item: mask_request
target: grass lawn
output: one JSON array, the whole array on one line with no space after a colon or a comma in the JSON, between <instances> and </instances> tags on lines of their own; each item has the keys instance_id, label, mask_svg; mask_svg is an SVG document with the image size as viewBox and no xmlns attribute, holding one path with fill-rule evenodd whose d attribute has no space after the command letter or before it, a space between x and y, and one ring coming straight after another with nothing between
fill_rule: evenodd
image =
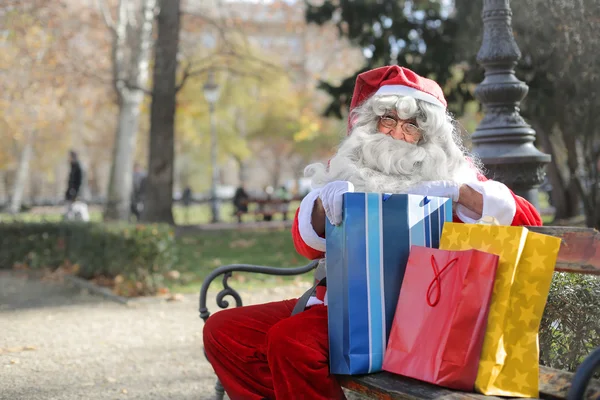
<instances>
[{"instance_id":1,"label":"grass lawn","mask_svg":"<svg viewBox=\"0 0 600 400\"><path fill-rule=\"evenodd\" d=\"M0 222L8 223L9 222L26 222L30 223L51 222L59 222L63 220L64 207L36 207L30 211L13 214L0 212ZM100 208L94 207L93 206L89 208L90 221L95 222L100 222L103 220L102 216L102 212Z\"/></svg>"},{"instance_id":2,"label":"grass lawn","mask_svg":"<svg viewBox=\"0 0 600 400\"><path fill-rule=\"evenodd\" d=\"M14 221L27 222L60 222L63 218L64 206L53 206L51 207L34 207L32 210L14 215L7 213L0 212L0 222L10 222ZM174 205L173 210L173 217L177 225L193 225L210 223L212 215L209 202L201 204L194 204L189 207L184 207L179 204ZM223 202L220 206L220 219L224 222L237 222L237 218L233 216L233 207L231 202ZM101 206L91 205L89 208L90 220L93 222L101 222L103 210ZM292 218L296 209L299 205L299 202L291 202L289 209L288 217ZM243 221L253 221L257 219L252 215L243 215ZM282 220L282 214L274 214L274 220ZM255 206L253 205L250 210L251 212Z\"/></svg>"},{"instance_id":3,"label":"grass lawn","mask_svg":"<svg viewBox=\"0 0 600 400\"><path fill-rule=\"evenodd\" d=\"M173 211L176 224L181 225L192 225L210 223L211 219L211 215L210 204L206 203L202 204L196 204L192 205L188 208L178 205L174 206ZM223 202L220 206L220 219L224 222L237 222L237 218L233 214L233 207L231 202ZM300 202L291 202L289 209L288 218L292 218L296 210L299 206ZM253 221L257 219L252 215L244 215L242 218L243 221ZM282 215L278 213L273 216L273 220L282 220ZM251 203L250 211L254 211L255 205Z\"/></svg>"},{"instance_id":4,"label":"grass lawn","mask_svg":"<svg viewBox=\"0 0 600 400\"><path fill-rule=\"evenodd\" d=\"M307 264L309 261L298 255L293 246L291 234L289 229L272 230L238 231L233 230L210 232L205 232L177 238L179 253L179 262L176 268L181 274L179 282L169 284L172 290L180 292L193 292L198 291L204 278L214 269L218 266L237 263L251 264L278 267L295 267ZM257 274L237 273L229 280L235 283L236 287L275 285L299 278L271 276ZM312 280L310 272L300 279ZM220 284L217 278L215 285Z\"/></svg>"}]
</instances>

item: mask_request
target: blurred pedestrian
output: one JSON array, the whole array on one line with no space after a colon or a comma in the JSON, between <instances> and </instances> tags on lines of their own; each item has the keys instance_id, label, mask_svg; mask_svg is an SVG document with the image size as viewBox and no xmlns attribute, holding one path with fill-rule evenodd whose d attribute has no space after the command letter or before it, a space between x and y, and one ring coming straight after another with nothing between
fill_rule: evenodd
<instances>
[{"instance_id":1,"label":"blurred pedestrian","mask_svg":"<svg viewBox=\"0 0 600 400\"><path fill-rule=\"evenodd\" d=\"M83 173L77 153L70 149L69 154L70 169L67 186L67 189L65 193L66 209L64 216L64 220L75 221L89 221L89 212L86 204L78 199L83 180Z\"/></svg>"},{"instance_id":2,"label":"blurred pedestrian","mask_svg":"<svg viewBox=\"0 0 600 400\"><path fill-rule=\"evenodd\" d=\"M67 190L65 194L65 199L69 204L75 201L81 187L82 181L82 169L76 152L72 150L69 153L70 170L68 179Z\"/></svg>"},{"instance_id":3,"label":"blurred pedestrian","mask_svg":"<svg viewBox=\"0 0 600 400\"><path fill-rule=\"evenodd\" d=\"M185 213L185 218L186 224L189 224L189 208L191 204L192 200L192 191L190 187L186 186L183 191L181 198L182 203L184 207Z\"/></svg>"},{"instance_id":4,"label":"blurred pedestrian","mask_svg":"<svg viewBox=\"0 0 600 400\"><path fill-rule=\"evenodd\" d=\"M234 208L234 214L238 219L238 223L242 223L242 215L248 212L248 203L250 198L243 184L240 185L235 192L232 200Z\"/></svg>"}]
</instances>

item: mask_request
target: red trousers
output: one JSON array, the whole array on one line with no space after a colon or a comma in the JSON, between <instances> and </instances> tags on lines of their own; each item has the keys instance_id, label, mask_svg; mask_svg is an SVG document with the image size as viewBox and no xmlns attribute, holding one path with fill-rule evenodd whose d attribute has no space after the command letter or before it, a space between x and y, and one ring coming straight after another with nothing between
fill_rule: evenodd
<instances>
[{"instance_id":1,"label":"red trousers","mask_svg":"<svg viewBox=\"0 0 600 400\"><path fill-rule=\"evenodd\" d=\"M291 400L344 399L344 394L335 377L329 374L329 363L327 317L327 308L321 305L312 307L301 313L290 316L297 299L224 310L216 313L209 317L203 329L204 345L207 356L226 392L232 400L274 399Z\"/></svg>"}]
</instances>

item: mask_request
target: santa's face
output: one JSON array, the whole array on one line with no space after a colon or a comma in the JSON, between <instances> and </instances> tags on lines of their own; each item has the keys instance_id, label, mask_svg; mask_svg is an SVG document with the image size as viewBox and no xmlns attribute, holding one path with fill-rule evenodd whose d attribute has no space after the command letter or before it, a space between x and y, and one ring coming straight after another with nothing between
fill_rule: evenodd
<instances>
[{"instance_id":1,"label":"santa's face","mask_svg":"<svg viewBox=\"0 0 600 400\"><path fill-rule=\"evenodd\" d=\"M337 180L347 180L353 183L358 191L400 193L412 186L425 181L443 180L451 179L448 169L447 156L440 146L432 142L403 139L407 136L402 132L403 137L396 139L392 136L366 127L360 127L353 130L351 134L342 144L337 153L331 160L328 173L330 179L335 175Z\"/></svg>"},{"instance_id":2,"label":"santa's face","mask_svg":"<svg viewBox=\"0 0 600 400\"><path fill-rule=\"evenodd\" d=\"M417 179L421 181L433 178L434 173L429 172L433 163L437 164L438 160L428 153L425 143L418 143L416 139L406 140L404 132L399 131L403 128L398 127L392 132L400 135L399 140L393 136L365 126L354 129L350 136L342 143L337 153L332 159L329 168L331 172L337 171L351 173L348 180L360 186L366 186L373 191L377 188L382 189L389 184L395 186L402 183L402 187Z\"/></svg>"},{"instance_id":3,"label":"santa's face","mask_svg":"<svg viewBox=\"0 0 600 400\"><path fill-rule=\"evenodd\" d=\"M395 111L389 111L382 115L379 119L377 126L378 131L395 139L404 141L408 143L416 144L421 139L422 135L421 129L417 125L416 119L404 120L399 117Z\"/></svg>"},{"instance_id":4,"label":"santa's face","mask_svg":"<svg viewBox=\"0 0 600 400\"><path fill-rule=\"evenodd\" d=\"M476 172L465 159L465 155L455 141L452 123L443 109L433 106L421 105L419 109L414 99L388 98L368 100L359 110L351 131L327 166L320 163L311 164L305 170L305 176L310 177L313 187L321 187L330 182L340 180L352 182L356 190L364 192L403 193L409 188L425 181L447 180L459 182L463 179L471 180Z\"/></svg>"}]
</instances>

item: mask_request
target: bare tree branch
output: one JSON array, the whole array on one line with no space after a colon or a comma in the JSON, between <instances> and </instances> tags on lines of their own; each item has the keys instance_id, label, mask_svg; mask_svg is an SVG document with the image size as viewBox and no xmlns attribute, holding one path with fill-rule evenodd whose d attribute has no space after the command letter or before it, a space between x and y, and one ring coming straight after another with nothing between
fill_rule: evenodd
<instances>
[{"instance_id":1,"label":"bare tree branch","mask_svg":"<svg viewBox=\"0 0 600 400\"><path fill-rule=\"evenodd\" d=\"M189 12L183 11L182 14L187 15L198 18L207 23L211 27L216 29L221 40L226 43L231 44L226 34L229 33L233 30L231 26L226 27L222 17L216 19L210 18L205 15L201 13ZM238 33L242 33L238 28L237 30ZM217 9L222 10L222 6Z\"/></svg>"},{"instance_id":2,"label":"bare tree branch","mask_svg":"<svg viewBox=\"0 0 600 400\"><path fill-rule=\"evenodd\" d=\"M104 0L96 0L97 7L99 8L105 24L109 29L113 35L116 34L115 22L114 21L111 15L107 5Z\"/></svg>"},{"instance_id":3,"label":"bare tree branch","mask_svg":"<svg viewBox=\"0 0 600 400\"><path fill-rule=\"evenodd\" d=\"M283 67L277 64L269 62L251 54L242 54L236 51L235 49L231 48L223 53L224 56L231 56L235 58L241 59L245 59L256 62L262 67L266 67L266 68L274 70L273 72L286 72Z\"/></svg>"},{"instance_id":4,"label":"bare tree branch","mask_svg":"<svg viewBox=\"0 0 600 400\"><path fill-rule=\"evenodd\" d=\"M77 75L82 76L86 78L91 78L100 83L110 85L113 83L113 79L109 76L106 75L110 72L104 70L100 70L100 72L104 72L104 76L100 73L98 73L99 69L97 65L92 65L84 60L80 59L75 59L74 53L66 52L65 56L66 64L69 68L66 73L70 75Z\"/></svg>"},{"instance_id":5,"label":"bare tree branch","mask_svg":"<svg viewBox=\"0 0 600 400\"><path fill-rule=\"evenodd\" d=\"M81 68L76 71L84 77L93 79L93 80L103 84L111 85L114 81L110 78L104 77L99 74L93 72L93 69L87 68Z\"/></svg>"},{"instance_id":6,"label":"bare tree branch","mask_svg":"<svg viewBox=\"0 0 600 400\"><path fill-rule=\"evenodd\" d=\"M189 78L203 74L210 70L222 70L231 72L238 76L253 77L262 80L262 75L258 72L254 72L247 69L245 70L239 69L229 66L232 63L223 63L211 62L206 66L193 70L192 69L194 63L189 61L184 69L182 77L180 82L177 86L176 91L181 90ZM246 59L258 63L257 69L264 68L271 69L274 71L285 72L281 66L261 59L250 54L241 54L232 49L228 49L221 53L208 56L196 62L196 65L205 61L213 60L219 57L230 57L236 59ZM221 64L227 65L222 67Z\"/></svg>"},{"instance_id":7,"label":"bare tree branch","mask_svg":"<svg viewBox=\"0 0 600 400\"><path fill-rule=\"evenodd\" d=\"M130 82L123 82L125 88L132 90L138 90L151 97L152 97L153 93L152 90L150 90L146 88L135 84Z\"/></svg>"},{"instance_id":8,"label":"bare tree branch","mask_svg":"<svg viewBox=\"0 0 600 400\"><path fill-rule=\"evenodd\" d=\"M187 80L190 76L191 67L192 63L191 62L187 62L185 67L183 71L183 75L181 80L179 84L176 85L175 92L178 93L182 88L185 84Z\"/></svg>"},{"instance_id":9,"label":"bare tree branch","mask_svg":"<svg viewBox=\"0 0 600 400\"><path fill-rule=\"evenodd\" d=\"M180 82L177 86L177 91L181 90L186 82L189 78L205 74L210 70L215 71L224 71L229 72L237 76L244 77L251 77L257 79L258 81L262 81L264 77L263 75L257 72L239 69L229 66L214 65L210 65L191 71L191 64L188 64L184 70L182 78Z\"/></svg>"},{"instance_id":10,"label":"bare tree branch","mask_svg":"<svg viewBox=\"0 0 600 400\"><path fill-rule=\"evenodd\" d=\"M125 51L127 39L127 21L126 4L127 0L119 0L117 25L115 27L115 34L113 35L112 52L113 84L114 88L117 93L121 94L122 84L125 81L125 77L127 73L126 68Z\"/></svg>"},{"instance_id":11,"label":"bare tree branch","mask_svg":"<svg viewBox=\"0 0 600 400\"><path fill-rule=\"evenodd\" d=\"M134 2L128 2L126 6L126 20L128 24L134 28L138 29L138 20L136 16L135 7Z\"/></svg>"}]
</instances>

